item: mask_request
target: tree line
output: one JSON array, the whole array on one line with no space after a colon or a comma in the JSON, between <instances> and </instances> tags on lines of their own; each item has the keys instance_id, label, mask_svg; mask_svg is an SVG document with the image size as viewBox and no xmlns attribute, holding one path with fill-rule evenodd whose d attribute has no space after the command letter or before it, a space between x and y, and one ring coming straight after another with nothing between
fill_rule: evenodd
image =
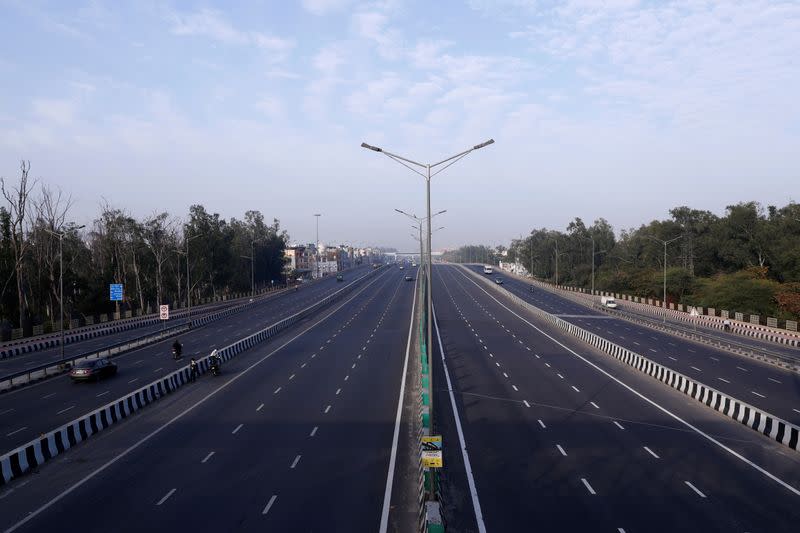
<instances>
[{"instance_id":1,"label":"tree line","mask_svg":"<svg viewBox=\"0 0 800 533\"><path fill-rule=\"evenodd\" d=\"M246 211L242 220L235 218L227 220L199 205L193 205L182 220L164 211L139 219L105 201L100 205L100 212L90 225L80 227L69 219L73 203L70 196L31 177L29 162L22 162L18 179L12 182L0 177L0 187L5 205L0 206L0 315L4 329L20 327L30 329L33 325L58 323L61 298L59 279L59 245L63 250L65 321L99 313L156 309L159 304L186 305L187 277L186 251L188 245L189 259L188 271L192 301L250 291L251 284L251 256L253 261L256 289L282 282L284 253L288 237L276 218L269 224L258 210ZM111 283L124 283L125 300L119 303L110 302L109 287Z\"/></svg>"},{"instance_id":2,"label":"tree line","mask_svg":"<svg viewBox=\"0 0 800 533\"><path fill-rule=\"evenodd\" d=\"M587 226L579 217L572 220L563 231L545 228L533 229L527 237L513 240L503 260L519 263L538 278L561 284L591 289L593 263L595 289L662 299L664 268L664 243L668 241L666 260L667 301L672 302L784 318L800 317L800 204L791 202L782 207L770 206L765 208L757 202L744 202L728 206L721 217L709 211L682 206L669 210L670 217L616 233L608 221L602 218ZM471 252L481 251L480 247L463 247L446 255L446 259L460 261Z\"/></svg>"}]
</instances>

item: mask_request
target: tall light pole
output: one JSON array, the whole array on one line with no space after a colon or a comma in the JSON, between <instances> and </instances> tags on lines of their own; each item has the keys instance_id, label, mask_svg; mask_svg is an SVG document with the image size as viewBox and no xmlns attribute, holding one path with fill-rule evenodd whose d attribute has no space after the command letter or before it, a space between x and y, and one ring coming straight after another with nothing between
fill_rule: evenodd
<instances>
[{"instance_id":1,"label":"tall light pole","mask_svg":"<svg viewBox=\"0 0 800 533\"><path fill-rule=\"evenodd\" d=\"M425 178L426 185L427 237L427 251L428 255L427 270L427 338L429 382L429 400L430 404L429 415L429 428L433 429L433 394L432 355L433 351L432 336L432 247L430 182L432 177L454 164L474 151L494 143L493 138L476 145L469 149L432 164L423 164L386 151L381 148L362 142L361 147L383 154L402 165ZM431 169L441 165L445 165L432 174ZM421 172L410 165L424 169L425 173Z\"/></svg>"},{"instance_id":2,"label":"tall light pole","mask_svg":"<svg viewBox=\"0 0 800 533\"><path fill-rule=\"evenodd\" d=\"M406 216L411 219L415 221L414 227L419 229L420 255L420 264L422 264L424 260L423 255L423 240L422 231L423 227L424 219L420 218L413 214L404 211L399 209L395 209L395 211ZM433 214L430 218L434 218L439 215L443 214L448 211L445 209Z\"/></svg>"},{"instance_id":3,"label":"tall light pole","mask_svg":"<svg viewBox=\"0 0 800 533\"><path fill-rule=\"evenodd\" d=\"M531 232L530 241L530 262L531 267L530 269L531 277L533 280L534 276L534 271L533 267L534 263L533 254L533 232Z\"/></svg>"},{"instance_id":4,"label":"tall light pole","mask_svg":"<svg viewBox=\"0 0 800 533\"><path fill-rule=\"evenodd\" d=\"M322 214L314 214L314 217L316 217L316 243L315 252L316 258L317 274L317 278L321 277L320 276L319 253L319 218Z\"/></svg>"},{"instance_id":5,"label":"tall light pole","mask_svg":"<svg viewBox=\"0 0 800 533\"><path fill-rule=\"evenodd\" d=\"M65 354L64 347L65 339L64 316L63 274L63 240L65 233L63 230L59 232L49 230L45 228L45 231L59 238L59 262L60 266L59 279L60 309L60 357L63 361ZM73 228L75 230L83 229L86 225L81 225Z\"/></svg>"},{"instance_id":6,"label":"tall light pole","mask_svg":"<svg viewBox=\"0 0 800 533\"><path fill-rule=\"evenodd\" d=\"M666 277L667 265L667 245L673 242L678 240L684 236L682 235L666 241L649 235L644 235L647 237L664 245L664 250L663 273L663 300L662 305L666 310L667 306ZM666 313L664 316L664 320L666 320Z\"/></svg>"},{"instance_id":7,"label":"tall light pole","mask_svg":"<svg viewBox=\"0 0 800 533\"><path fill-rule=\"evenodd\" d=\"M206 234L196 234L192 236L187 235L186 233L185 240L186 249L182 250L176 249L175 252L186 257L186 264L187 274L186 278L187 310L187 318L189 326L191 327L191 294L190 275L189 242Z\"/></svg>"}]
</instances>

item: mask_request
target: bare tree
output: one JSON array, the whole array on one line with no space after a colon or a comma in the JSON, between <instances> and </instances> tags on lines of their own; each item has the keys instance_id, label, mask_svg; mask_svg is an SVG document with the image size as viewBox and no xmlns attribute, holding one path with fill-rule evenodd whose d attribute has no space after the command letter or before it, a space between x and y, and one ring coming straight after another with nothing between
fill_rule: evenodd
<instances>
[{"instance_id":1,"label":"bare tree","mask_svg":"<svg viewBox=\"0 0 800 533\"><path fill-rule=\"evenodd\" d=\"M170 219L168 213L155 214L144 221L143 231L143 239L152 253L155 261L156 289L157 306L164 303L163 292L163 282L164 266L170 257L172 250L174 250L177 242L176 227L175 221Z\"/></svg>"},{"instance_id":2,"label":"bare tree","mask_svg":"<svg viewBox=\"0 0 800 533\"><path fill-rule=\"evenodd\" d=\"M28 305L25 290L25 284L23 264L30 244L26 237L26 232L28 228L28 205L30 193L36 187L36 180L29 180L30 161L22 161L20 165L21 176L18 185L7 187L5 178L0 178L0 190L8 203L11 225L11 243L14 254L16 281L19 304L19 322L20 328L27 313Z\"/></svg>"},{"instance_id":3,"label":"bare tree","mask_svg":"<svg viewBox=\"0 0 800 533\"><path fill-rule=\"evenodd\" d=\"M58 245L58 238L49 232L63 232L66 222L68 213L73 204L71 196L65 196L59 188L55 190L43 185L41 189L41 196L35 204L36 213L36 220L35 229L36 237L34 241L39 249L39 257L42 263L37 265L37 270L48 278L48 316L54 316L54 309L61 304L58 278L60 271Z\"/></svg>"}]
</instances>

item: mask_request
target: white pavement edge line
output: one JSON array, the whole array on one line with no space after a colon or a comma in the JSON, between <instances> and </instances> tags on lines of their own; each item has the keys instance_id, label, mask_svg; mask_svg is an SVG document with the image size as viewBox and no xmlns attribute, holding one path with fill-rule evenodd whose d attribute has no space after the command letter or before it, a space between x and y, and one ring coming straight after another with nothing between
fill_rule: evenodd
<instances>
[{"instance_id":1,"label":"white pavement edge line","mask_svg":"<svg viewBox=\"0 0 800 533\"><path fill-rule=\"evenodd\" d=\"M462 272L463 275L506 310L567 351L607 377L613 380L643 400L675 420L681 423L709 441L777 483L796 495L800 497L800 491L757 464L722 443L716 439L649 398L613 375L596 365L539 328L495 298Z\"/></svg>"},{"instance_id":2,"label":"white pavement edge line","mask_svg":"<svg viewBox=\"0 0 800 533\"><path fill-rule=\"evenodd\" d=\"M377 277L339 305L324 317L276 348L217 388L169 420L101 466L53 498L48 502L31 512L27 516L9 528L3 533L12 533L46 510L54 505L93 478L132 452L146 442L199 406L203 404L248 373L254 368L296 340L324 322L354 299L381 276Z\"/></svg>"},{"instance_id":3,"label":"white pavement edge line","mask_svg":"<svg viewBox=\"0 0 800 533\"><path fill-rule=\"evenodd\" d=\"M408 365L416 306L416 298L418 283L415 283L412 305L411 315L409 326L405 358L402 375L393 435L392 445L385 489L379 532L386 533L388 529L388 522L395 469L396 467L396 459L398 448L399 435Z\"/></svg>"},{"instance_id":4,"label":"white pavement edge line","mask_svg":"<svg viewBox=\"0 0 800 533\"><path fill-rule=\"evenodd\" d=\"M445 352L442 343L435 310L435 306L432 305L432 316L440 351L444 371L448 387L449 394L460 445L466 472L477 524L479 533L486 533L486 529L483 518L475 481L473 475L461 422L453 392L452 384L446 362Z\"/></svg>"},{"instance_id":5,"label":"white pavement edge line","mask_svg":"<svg viewBox=\"0 0 800 533\"><path fill-rule=\"evenodd\" d=\"M217 351L222 352L239 344L245 343L250 339L257 338L259 334L277 327L284 322L289 324L265 338L235 353L231 357L239 354L272 337L280 331L286 330L295 318L310 310L316 306L320 306L324 300L351 289L356 291L355 284L360 281L374 275L376 271L370 271L365 274L311 305L255 333L240 339ZM146 385L81 416L47 433L48 434L55 434L71 426L109 409L114 409L117 403L136 396L141 393L149 396L151 387L159 387L159 384L170 382L173 376L179 375L189 366L187 365ZM7 484L16 477L11 472L9 461L11 457L40 442L41 437L22 445L0 456L0 486ZM389 270L384 270L365 286L357 290L357 295L385 274ZM172 385L172 389L166 392L170 393L186 384L186 382L180 382ZM122 420L118 420L99 429L100 432ZM147 405L160 398L162 394L158 393L155 398L148 401ZM39 462L36 466L53 459L56 455ZM207 356L198 360L198 365L209 358ZM69 448L86 439L82 439L74 443L70 442ZM135 378L127 382L129 385L140 378ZM121 419L128 418L127 412ZM97 433L93 431L89 436ZM65 450L55 455L62 454ZM134 411L140 409L135 407Z\"/></svg>"}]
</instances>

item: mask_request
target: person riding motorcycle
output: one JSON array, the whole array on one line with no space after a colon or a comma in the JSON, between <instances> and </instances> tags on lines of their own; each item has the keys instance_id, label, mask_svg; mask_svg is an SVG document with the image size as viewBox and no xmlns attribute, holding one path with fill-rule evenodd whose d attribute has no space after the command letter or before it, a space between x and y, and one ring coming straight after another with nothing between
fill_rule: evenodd
<instances>
[{"instance_id":1,"label":"person riding motorcycle","mask_svg":"<svg viewBox=\"0 0 800 533\"><path fill-rule=\"evenodd\" d=\"M216 353L212 353L212 354L209 358L209 362L211 371L215 375L219 373L221 368L221 362L220 358Z\"/></svg>"},{"instance_id":2,"label":"person riding motorcycle","mask_svg":"<svg viewBox=\"0 0 800 533\"><path fill-rule=\"evenodd\" d=\"M180 343L178 339L176 339L172 346L173 354L174 358L177 359L181 357L182 353L182 344Z\"/></svg>"}]
</instances>

